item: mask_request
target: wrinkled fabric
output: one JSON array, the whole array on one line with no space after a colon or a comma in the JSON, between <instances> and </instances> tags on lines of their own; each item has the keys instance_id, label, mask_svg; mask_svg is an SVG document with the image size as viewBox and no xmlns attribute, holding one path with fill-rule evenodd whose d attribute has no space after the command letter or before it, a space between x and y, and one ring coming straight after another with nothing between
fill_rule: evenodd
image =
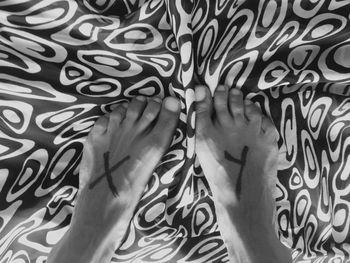
<instances>
[{"instance_id":1,"label":"wrinkled fabric","mask_svg":"<svg viewBox=\"0 0 350 263\"><path fill-rule=\"evenodd\" d=\"M110 111L111 106L128 100L137 95L156 97L176 96L182 103L182 113L171 146L155 171L136 210L123 244L115 253L111 262L228 262L227 251L220 235L209 187L195 154L195 122L194 85L199 83L208 85L213 93L219 83L240 88L246 97L253 99L273 121L280 133L279 148L279 168L276 192L276 230L281 241L292 249L294 262L348 262L350 250L350 139L350 27L349 16L350 4L348 0L288 1L262 0L175 0L83 0L2 0L0 8L0 262L44 262L51 249L68 229L78 188L79 168L84 140L98 117Z\"/></svg>"}]
</instances>

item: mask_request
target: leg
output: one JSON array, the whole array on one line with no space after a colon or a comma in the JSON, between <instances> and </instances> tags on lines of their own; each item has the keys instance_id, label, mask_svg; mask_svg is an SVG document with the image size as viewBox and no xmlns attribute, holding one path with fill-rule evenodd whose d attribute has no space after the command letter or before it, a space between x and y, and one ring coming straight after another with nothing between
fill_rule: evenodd
<instances>
[{"instance_id":1,"label":"leg","mask_svg":"<svg viewBox=\"0 0 350 263\"><path fill-rule=\"evenodd\" d=\"M166 98L162 103L158 100L151 100L147 101L145 97L137 97L132 100L129 106L123 105L118 106L108 115L104 116L97 120L88 137L85 144L80 169L80 188L70 228L60 242L52 251L47 262L98 262L102 263L109 262L115 250L121 243L133 215L134 210L154 169L169 146L177 124L180 107L178 100L174 98Z\"/></svg>"},{"instance_id":2,"label":"leg","mask_svg":"<svg viewBox=\"0 0 350 263\"><path fill-rule=\"evenodd\" d=\"M279 241L275 234L272 219L274 204L273 196L277 171L278 150L277 145L277 134L271 121L261 113L258 107L248 100L243 100L243 96L239 89L230 89L220 85L215 93L213 103L209 89L204 86L197 86L196 91L197 109L196 130L196 152L213 194L219 226L228 248L230 257L238 262L267 262L271 263L290 262L290 253Z\"/></svg>"}]
</instances>

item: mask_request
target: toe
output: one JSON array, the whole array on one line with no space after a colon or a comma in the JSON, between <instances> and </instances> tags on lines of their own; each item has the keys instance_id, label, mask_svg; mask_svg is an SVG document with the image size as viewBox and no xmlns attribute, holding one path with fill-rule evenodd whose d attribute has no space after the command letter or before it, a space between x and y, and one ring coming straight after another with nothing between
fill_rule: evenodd
<instances>
[{"instance_id":1,"label":"toe","mask_svg":"<svg viewBox=\"0 0 350 263\"><path fill-rule=\"evenodd\" d=\"M112 111L109 115L108 131L112 133L114 133L117 128L118 128L120 124L124 119L125 118L128 106L127 102L122 104L116 105L112 107Z\"/></svg>"},{"instance_id":2,"label":"toe","mask_svg":"<svg viewBox=\"0 0 350 263\"><path fill-rule=\"evenodd\" d=\"M126 120L132 124L141 117L142 114L147 102L146 97L142 96L138 96L134 98L133 98L128 107L128 109L126 113Z\"/></svg>"},{"instance_id":3,"label":"toe","mask_svg":"<svg viewBox=\"0 0 350 263\"><path fill-rule=\"evenodd\" d=\"M152 99L148 102L146 107L138 123L138 128L141 132L147 129L150 125L157 117L161 108L162 100L158 98L153 98L155 99Z\"/></svg>"},{"instance_id":4,"label":"toe","mask_svg":"<svg viewBox=\"0 0 350 263\"><path fill-rule=\"evenodd\" d=\"M253 104L254 103L250 100L246 100L244 101L245 107L245 115L249 123L254 124L255 128L259 130L258 132L261 132L261 126L262 118L263 116L261 111L257 105Z\"/></svg>"},{"instance_id":5,"label":"toe","mask_svg":"<svg viewBox=\"0 0 350 263\"><path fill-rule=\"evenodd\" d=\"M108 115L103 115L96 121L94 125L90 131L89 136L91 138L98 137L102 135L107 131L109 120Z\"/></svg>"},{"instance_id":6,"label":"toe","mask_svg":"<svg viewBox=\"0 0 350 263\"><path fill-rule=\"evenodd\" d=\"M167 97L163 101L159 116L154 127L152 131L153 135L156 136L156 141L158 141L159 145L162 149L166 150L170 143L175 129L177 125L180 111L180 104L179 100L173 97Z\"/></svg>"},{"instance_id":7,"label":"toe","mask_svg":"<svg viewBox=\"0 0 350 263\"><path fill-rule=\"evenodd\" d=\"M212 124L212 119L211 119L213 107L212 102L212 97L210 91L206 86L202 85L199 85L195 87L196 106L196 133L199 137L203 135L209 126L210 127Z\"/></svg>"},{"instance_id":8,"label":"toe","mask_svg":"<svg viewBox=\"0 0 350 263\"><path fill-rule=\"evenodd\" d=\"M215 117L217 118L218 122L222 125L228 124L228 123L232 122L232 119L229 113L228 106L228 90L225 86L221 85L219 85L216 90L214 96Z\"/></svg>"},{"instance_id":9,"label":"toe","mask_svg":"<svg viewBox=\"0 0 350 263\"><path fill-rule=\"evenodd\" d=\"M234 88L230 90L229 101L229 108L232 115L235 121L236 122L240 122L241 124L244 120L245 119L244 114L244 109L243 96L242 92L238 89L236 88Z\"/></svg>"},{"instance_id":10,"label":"toe","mask_svg":"<svg viewBox=\"0 0 350 263\"><path fill-rule=\"evenodd\" d=\"M263 134L267 135L268 136L273 140L278 141L279 137L279 134L275 126L272 121L269 117L263 116L261 126Z\"/></svg>"}]
</instances>

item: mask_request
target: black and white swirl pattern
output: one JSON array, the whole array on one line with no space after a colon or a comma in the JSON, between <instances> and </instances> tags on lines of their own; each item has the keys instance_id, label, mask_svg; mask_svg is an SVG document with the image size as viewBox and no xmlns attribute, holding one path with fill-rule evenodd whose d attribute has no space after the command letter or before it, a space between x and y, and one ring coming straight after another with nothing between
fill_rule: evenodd
<instances>
[{"instance_id":1,"label":"black and white swirl pattern","mask_svg":"<svg viewBox=\"0 0 350 263\"><path fill-rule=\"evenodd\" d=\"M350 262L350 103L350 2L346 0L298 0L288 1L266 0L197 0L193 1L149 0L86 0L80 1L58 0L1 0L0 5L0 263L29 262L44 263L50 250L60 239L68 228L78 188L79 166L84 139L97 118L110 110L111 105L129 100L139 94L159 97L176 96L182 101L182 112L172 145L155 171L139 204L123 244L115 253L112 262L228 262L227 252L219 232L210 190L195 155L195 135L194 79L207 84L213 92L219 83L241 88L245 95L259 103L263 109L273 120L280 133L279 169L276 193L276 226L281 241L292 249L294 262Z\"/></svg>"}]
</instances>

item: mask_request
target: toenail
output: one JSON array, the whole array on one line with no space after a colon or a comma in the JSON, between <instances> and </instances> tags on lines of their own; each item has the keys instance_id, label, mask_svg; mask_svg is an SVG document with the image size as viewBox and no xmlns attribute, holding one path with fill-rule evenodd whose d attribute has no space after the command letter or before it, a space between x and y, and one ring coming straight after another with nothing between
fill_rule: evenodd
<instances>
[{"instance_id":1,"label":"toenail","mask_svg":"<svg viewBox=\"0 0 350 263\"><path fill-rule=\"evenodd\" d=\"M225 91L226 90L224 85L219 85L217 88L218 91Z\"/></svg>"},{"instance_id":2,"label":"toenail","mask_svg":"<svg viewBox=\"0 0 350 263\"><path fill-rule=\"evenodd\" d=\"M176 98L172 97L167 97L164 101L164 105L166 109L173 112L177 112L179 109L179 102Z\"/></svg>"},{"instance_id":3,"label":"toenail","mask_svg":"<svg viewBox=\"0 0 350 263\"><path fill-rule=\"evenodd\" d=\"M136 99L140 101L145 101L146 99L146 97L139 95L135 97L137 98Z\"/></svg>"},{"instance_id":4,"label":"toenail","mask_svg":"<svg viewBox=\"0 0 350 263\"><path fill-rule=\"evenodd\" d=\"M195 89L195 93L196 101L201 101L205 99L206 95L206 87L202 86L196 86Z\"/></svg>"},{"instance_id":5,"label":"toenail","mask_svg":"<svg viewBox=\"0 0 350 263\"><path fill-rule=\"evenodd\" d=\"M234 89L230 89L232 90L230 91L232 95L240 95L241 93L242 92L238 89L236 88L232 88Z\"/></svg>"}]
</instances>

